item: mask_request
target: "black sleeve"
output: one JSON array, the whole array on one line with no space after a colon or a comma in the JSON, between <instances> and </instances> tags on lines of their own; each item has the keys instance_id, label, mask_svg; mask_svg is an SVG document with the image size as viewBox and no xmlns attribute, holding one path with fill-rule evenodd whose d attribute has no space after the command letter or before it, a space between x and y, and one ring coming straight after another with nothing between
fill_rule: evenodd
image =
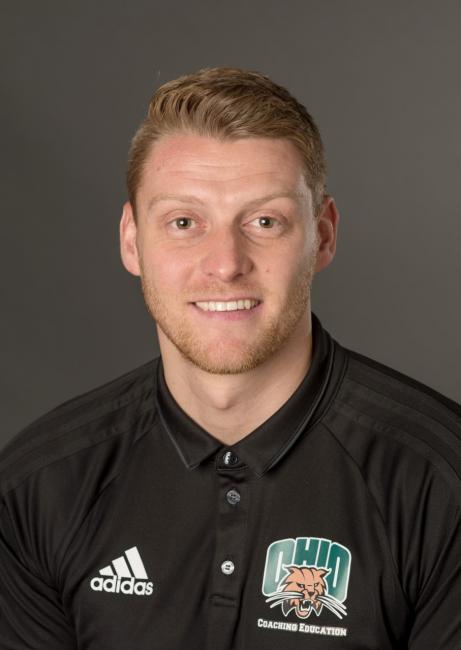
<instances>
[{"instance_id":1,"label":"black sleeve","mask_svg":"<svg viewBox=\"0 0 461 650\"><path fill-rule=\"evenodd\" d=\"M55 589L44 581L23 559L7 507L4 505L0 513L0 649L5 650L75 650L77 645L70 623L62 607L59 595Z\"/></svg>"},{"instance_id":2,"label":"black sleeve","mask_svg":"<svg viewBox=\"0 0 461 650\"><path fill-rule=\"evenodd\" d=\"M435 526L432 532L432 543L427 544L427 552L421 554L420 593L414 608L414 620L408 646L409 650L459 650L461 646L461 513L458 506L453 507L447 501L439 504L440 513L450 513L450 517L446 516L444 528Z\"/></svg>"}]
</instances>

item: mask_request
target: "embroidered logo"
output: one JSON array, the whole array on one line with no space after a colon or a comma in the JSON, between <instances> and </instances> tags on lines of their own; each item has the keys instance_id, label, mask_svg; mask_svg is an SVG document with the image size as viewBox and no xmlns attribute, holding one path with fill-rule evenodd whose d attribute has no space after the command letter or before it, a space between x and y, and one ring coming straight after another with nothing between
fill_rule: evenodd
<instances>
[{"instance_id":1,"label":"embroidered logo","mask_svg":"<svg viewBox=\"0 0 461 650\"><path fill-rule=\"evenodd\" d=\"M345 546L326 539L310 537L299 537L295 539L289 538L275 541L268 547L263 579L262 592L271 608L279 607L286 618L292 611L299 619L305 620L313 614L320 616L324 607L340 619L347 615L345 603L350 575L351 553Z\"/></svg>"},{"instance_id":2,"label":"embroidered logo","mask_svg":"<svg viewBox=\"0 0 461 650\"><path fill-rule=\"evenodd\" d=\"M125 551L123 555L115 559L108 565L102 568L99 572L99 576L92 578L90 582L91 589L95 591L103 591L111 593L119 593L130 595L148 596L152 594L153 590L153 583L149 579L138 550L136 546Z\"/></svg>"}]
</instances>

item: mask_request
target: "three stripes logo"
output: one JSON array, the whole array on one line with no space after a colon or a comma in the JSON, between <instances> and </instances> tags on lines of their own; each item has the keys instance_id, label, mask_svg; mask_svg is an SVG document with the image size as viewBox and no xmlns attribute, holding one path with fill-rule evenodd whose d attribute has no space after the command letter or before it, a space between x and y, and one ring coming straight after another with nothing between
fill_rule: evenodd
<instances>
[{"instance_id":1,"label":"three stripes logo","mask_svg":"<svg viewBox=\"0 0 461 650\"><path fill-rule=\"evenodd\" d=\"M91 579L90 584L92 590L97 591L103 591L111 593L119 593L130 595L148 596L152 594L153 590L153 584L149 579L138 550L136 546L125 551L123 555L113 560L109 565L104 567L99 571L99 575Z\"/></svg>"}]
</instances>

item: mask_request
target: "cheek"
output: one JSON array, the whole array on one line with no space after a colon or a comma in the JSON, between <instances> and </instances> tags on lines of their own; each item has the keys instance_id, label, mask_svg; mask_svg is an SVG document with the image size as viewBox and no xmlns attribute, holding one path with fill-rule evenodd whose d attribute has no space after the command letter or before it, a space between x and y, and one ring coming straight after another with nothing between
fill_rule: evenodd
<instances>
[{"instance_id":1,"label":"cheek","mask_svg":"<svg viewBox=\"0 0 461 650\"><path fill-rule=\"evenodd\" d=\"M168 254L165 250L152 247L148 251L144 250L141 258L143 274L150 284L156 286L160 291L162 287L172 289L173 291L180 292L187 282L187 279L190 275L190 269L185 260L182 256Z\"/></svg>"},{"instance_id":2,"label":"cheek","mask_svg":"<svg viewBox=\"0 0 461 650\"><path fill-rule=\"evenodd\" d=\"M264 267L263 272L262 279L265 289L270 296L278 302L284 303L287 300L291 300L293 296L303 292L307 283L310 282L311 276L305 261L298 260L296 264L288 264L286 259L276 264Z\"/></svg>"}]
</instances>

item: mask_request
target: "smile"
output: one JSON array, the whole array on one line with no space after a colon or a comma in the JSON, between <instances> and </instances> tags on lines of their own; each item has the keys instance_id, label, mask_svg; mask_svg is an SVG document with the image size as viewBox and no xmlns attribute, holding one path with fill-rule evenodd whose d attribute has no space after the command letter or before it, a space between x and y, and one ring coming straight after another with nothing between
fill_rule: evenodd
<instances>
[{"instance_id":1,"label":"smile","mask_svg":"<svg viewBox=\"0 0 461 650\"><path fill-rule=\"evenodd\" d=\"M245 300L229 301L202 301L194 303L196 306L204 311L212 311L225 312L243 310L249 310L257 306L260 301L253 299L243 299Z\"/></svg>"}]
</instances>

